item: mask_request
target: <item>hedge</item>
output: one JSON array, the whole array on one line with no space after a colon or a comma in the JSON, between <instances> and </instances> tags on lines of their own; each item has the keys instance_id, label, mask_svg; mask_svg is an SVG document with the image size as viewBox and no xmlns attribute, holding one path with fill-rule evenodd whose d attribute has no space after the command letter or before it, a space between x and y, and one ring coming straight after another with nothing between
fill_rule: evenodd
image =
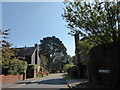
<instances>
[{"instance_id":1,"label":"hedge","mask_svg":"<svg viewBox=\"0 0 120 90\"><path fill-rule=\"evenodd\" d=\"M10 68L8 70L8 74L14 74L12 75L22 74L26 72L27 66L27 62L25 61L20 60L16 58L14 58L10 63Z\"/></svg>"}]
</instances>

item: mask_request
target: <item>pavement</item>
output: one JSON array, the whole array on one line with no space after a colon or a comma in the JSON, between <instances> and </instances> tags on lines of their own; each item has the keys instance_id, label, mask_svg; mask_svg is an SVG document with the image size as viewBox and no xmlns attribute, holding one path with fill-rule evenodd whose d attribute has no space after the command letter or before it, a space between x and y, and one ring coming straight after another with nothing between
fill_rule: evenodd
<instances>
[{"instance_id":1,"label":"pavement","mask_svg":"<svg viewBox=\"0 0 120 90\"><path fill-rule=\"evenodd\" d=\"M76 85L89 81L86 79L65 79L66 83L67 81L68 87L72 89L72 88L76 87Z\"/></svg>"},{"instance_id":2,"label":"pavement","mask_svg":"<svg viewBox=\"0 0 120 90\"><path fill-rule=\"evenodd\" d=\"M53 88L60 89L64 88L68 89L66 88L70 89L69 88L67 84L63 78L62 75L62 73L57 73L55 74L49 74L48 76L40 78L33 78L20 81L14 82L3 84L2 83L2 88Z\"/></svg>"},{"instance_id":3,"label":"pavement","mask_svg":"<svg viewBox=\"0 0 120 90\"><path fill-rule=\"evenodd\" d=\"M71 89L77 85L84 82L87 82L87 79L63 79L62 75L64 74L52 74L54 75L50 75L46 77L38 78L33 78L20 81L14 82L3 84L2 83L2 88L45 88L43 87L48 88L70 88Z\"/></svg>"},{"instance_id":4,"label":"pavement","mask_svg":"<svg viewBox=\"0 0 120 90\"><path fill-rule=\"evenodd\" d=\"M25 85L28 83L35 81L37 78L30 78L28 79L19 81L13 82L2 84L2 88L12 88L15 87L13 88ZM19 85L16 85L16 83L19 83ZM23 83L23 81L24 81L24 82Z\"/></svg>"}]
</instances>

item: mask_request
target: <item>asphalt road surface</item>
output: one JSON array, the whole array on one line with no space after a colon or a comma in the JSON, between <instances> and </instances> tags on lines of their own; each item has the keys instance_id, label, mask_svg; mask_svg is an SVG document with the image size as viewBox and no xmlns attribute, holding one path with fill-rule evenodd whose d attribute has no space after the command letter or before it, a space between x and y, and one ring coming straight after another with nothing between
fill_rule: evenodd
<instances>
[{"instance_id":1,"label":"asphalt road surface","mask_svg":"<svg viewBox=\"0 0 120 90\"><path fill-rule=\"evenodd\" d=\"M60 73L55 73L57 74L50 74L49 76L41 78L34 79L30 81L28 80L29 81L26 80L12 83L11 85L9 84L3 85L3 88L22 88L20 89L25 88L46 88L47 90L47 88L51 89L49 88L54 89L69 89L69 88L66 82L63 78L62 75L64 74Z\"/></svg>"}]
</instances>

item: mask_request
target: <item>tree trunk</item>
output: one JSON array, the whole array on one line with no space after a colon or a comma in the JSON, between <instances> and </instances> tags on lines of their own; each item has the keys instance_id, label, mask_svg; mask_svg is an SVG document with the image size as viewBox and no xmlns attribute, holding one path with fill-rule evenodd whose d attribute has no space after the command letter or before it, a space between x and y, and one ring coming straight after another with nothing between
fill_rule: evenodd
<instances>
[{"instance_id":1,"label":"tree trunk","mask_svg":"<svg viewBox=\"0 0 120 90\"><path fill-rule=\"evenodd\" d=\"M88 78L89 82L92 82L92 77L91 72L89 64L87 67L88 73Z\"/></svg>"},{"instance_id":2,"label":"tree trunk","mask_svg":"<svg viewBox=\"0 0 120 90\"><path fill-rule=\"evenodd\" d=\"M75 37L74 35L75 41L75 51L77 59L77 63L78 71L78 76L80 79L80 64L81 66L80 57L79 51L80 53L80 51L78 47L79 35L80 34L76 32Z\"/></svg>"},{"instance_id":3,"label":"tree trunk","mask_svg":"<svg viewBox=\"0 0 120 90\"><path fill-rule=\"evenodd\" d=\"M117 1L117 5L118 3L117 8L117 18L118 24L117 22L118 26L118 37L120 41L120 18L119 14L120 10L119 11L120 5L119 4L120 2Z\"/></svg>"}]
</instances>

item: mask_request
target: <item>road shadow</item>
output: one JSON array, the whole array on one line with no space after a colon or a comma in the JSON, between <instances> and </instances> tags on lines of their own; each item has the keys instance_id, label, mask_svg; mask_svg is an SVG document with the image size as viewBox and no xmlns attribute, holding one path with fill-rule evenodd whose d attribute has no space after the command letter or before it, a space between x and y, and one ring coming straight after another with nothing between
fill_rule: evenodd
<instances>
[{"instance_id":1,"label":"road shadow","mask_svg":"<svg viewBox=\"0 0 120 90\"><path fill-rule=\"evenodd\" d=\"M44 80L37 83L39 84L43 84L56 85L63 85L68 84L63 80L65 79L61 78L59 79L52 79Z\"/></svg>"},{"instance_id":2,"label":"road shadow","mask_svg":"<svg viewBox=\"0 0 120 90\"><path fill-rule=\"evenodd\" d=\"M70 88L59 88L61 89L57 89L60 90L74 90Z\"/></svg>"},{"instance_id":3,"label":"road shadow","mask_svg":"<svg viewBox=\"0 0 120 90\"><path fill-rule=\"evenodd\" d=\"M15 84L26 84L28 82L15 82Z\"/></svg>"},{"instance_id":4,"label":"road shadow","mask_svg":"<svg viewBox=\"0 0 120 90\"><path fill-rule=\"evenodd\" d=\"M55 85L63 85L67 84L63 78L58 78L60 79L51 79L39 81L35 82L37 81L31 82L32 81L27 82L23 81L24 82L15 82L15 84L42 84Z\"/></svg>"},{"instance_id":5,"label":"road shadow","mask_svg":"<svg viewBox=\"0 0 120 90\"><path fill-rule=\"evenodd\" d=\"M34 82L28 81L30 82L16 82L13 84L32 84L37 83L39 82Z\"/></svg>"}]
</instances>

